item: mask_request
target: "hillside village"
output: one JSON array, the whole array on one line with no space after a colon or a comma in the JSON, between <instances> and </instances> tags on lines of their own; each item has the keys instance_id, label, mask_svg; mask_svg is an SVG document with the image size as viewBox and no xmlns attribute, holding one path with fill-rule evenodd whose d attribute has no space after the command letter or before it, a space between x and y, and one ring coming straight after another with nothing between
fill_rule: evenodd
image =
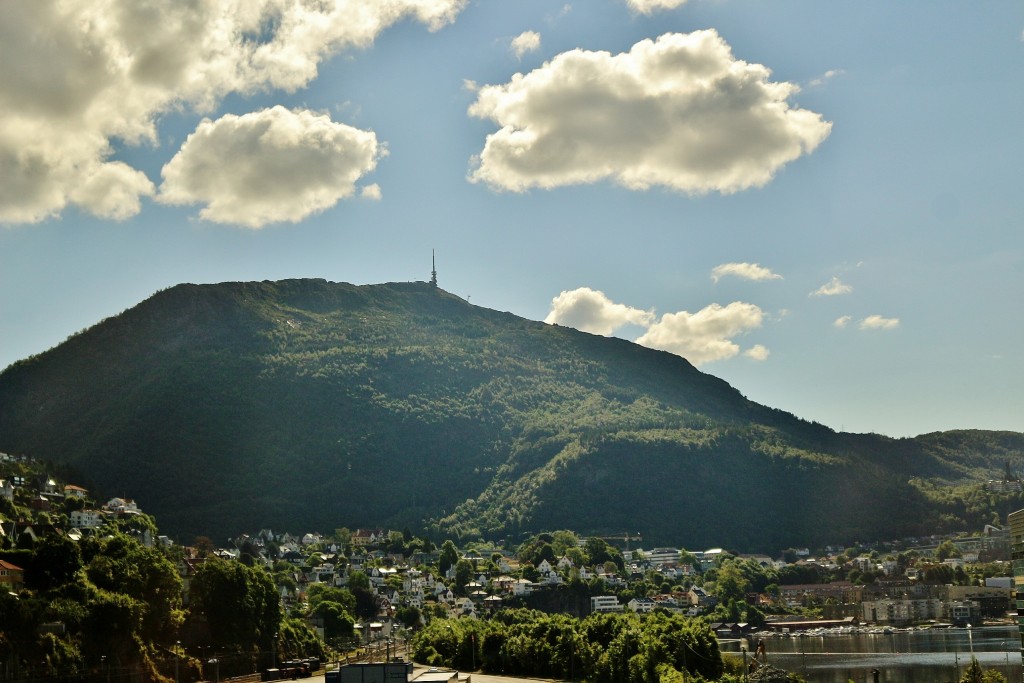
<instances>
[{"instance_id":1,"label":"hillside village","mask_svg":"<svg viewBox=\"0 0 1024 683\"><path fill-rule=\"evenodd\" d=\"M707 618L720 637L859 624L894 627L931 622L964 624L1005 617L1012 600L1007 531L990 525L975 535L946 538L934 537L818 549L789 548L776 557L715 549L694 552L678 548L642 549L628 533L621 540L579 537L566 531L538 535L518 549L479 541L457 548L451 540L439 547L408 532L375 528L304 534L278 533L265 529L219 545L204 537L184 546L156 533L155 524L132 499L114 497L97 505L86 488L43 474L26 474L39 466L25 457L0 454L5 476L0 482L0 549L29 548L50 534L76 541L110 531L113 525L145 546L163 548L173 560L181 579L183 604L188 605L191 579L204 563L216 559L262 567L271 575L286 612L304 616L322 640L373 639L440 618L481 618L510 606L569 612L576 616L609 611L648 613L657 610ZM372 599L357 605L357 622L339 627L306 610L310 594L325 587L344 589L365 584ZM0 558L0 582L14 595L26 585L24 569Z\"/></svg>"}]
</instances>

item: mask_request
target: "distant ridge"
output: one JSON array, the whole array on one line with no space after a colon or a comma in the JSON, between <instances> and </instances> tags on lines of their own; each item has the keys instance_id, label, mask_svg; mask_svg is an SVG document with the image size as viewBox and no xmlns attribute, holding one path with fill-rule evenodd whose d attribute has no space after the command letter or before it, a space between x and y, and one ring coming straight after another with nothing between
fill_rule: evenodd
<instances>
[{"instance_id":1,"label":"distant ridge","mask_svg":"<svg viewBox=\"0 0 1024 683\"><path fill-rule=\"evenodd\" d=\"M942 498L940 487L998 476L1008 461L1020 468L1024 435L1004 432L957 431L896 440L874 435L842 434L747 400L727 384L671 354L481 308L426 282L357 286L318 279L175 286L43 353L12 365L0 375L0 450L74 464L107 490L130 493L171 535L216 537L265 527L308 530L375 525L499 539L542 529L571 528L587 534L642 530L646 542L701 548L712 544L769 551L793 545L885 538L974 524L992 510ZM992 504L1019 507L1020 495L1010 493Z\"/></svg>"}]
</instances>

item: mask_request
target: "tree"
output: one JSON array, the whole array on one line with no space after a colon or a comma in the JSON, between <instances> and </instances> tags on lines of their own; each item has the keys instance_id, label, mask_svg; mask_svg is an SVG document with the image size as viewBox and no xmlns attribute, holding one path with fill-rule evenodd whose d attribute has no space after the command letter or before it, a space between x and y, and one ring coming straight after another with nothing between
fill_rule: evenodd
<instances>
[{"instance_id":1,"label":"tree","mask_svg":"<svg viewBox=\"0 0 1024 683\"><path fill-rule=\"evenodd\" d=\"M196 549L199 557L203 558L213 553L216 548L212 540L206 536L197 536L192 544Z\"/></svg>"},{"instance_id":2,"label":"tree","mask_svg":"<svg viewBox=\"0 0 1024 683\"><path fill-rule=\"evenodd\" d=\"M716 583L716 593L721 601L743 601L750 587L750 583L737 566L732 562L728 562L719 567Z\"/></svg>"},{"instance_id":3,"label":"tree","mask_svg":"<svg viewBox=\"0 0 1024 683\"><path fill-rule=\"evenodd\" d=\"M394 530L389 532L386 544L386 548L389 553L398 554L404 553L405 547L407 540L401 531Z\"/></svg>"},{"instance_id":4,"label":"tree","mask_svg":"<svg viewBox=\"0 0 1024 683\"><path fill-rule=\"evenodd\" d=\"M27 587L39 590L52 590L76 581L76 576L83 565L82 556L78 544L60 534L52 534L43 538L36 544L32 559L32 570L27 573Z\"/></svg>"},{"instance_id":5,"label":"tree","mask_svg":"<svg viewBox=\"0 0 1024 683\"><path fill-rule=\"evenodd\" d=\"M185 616L181 608L182 582L177 570L166 555L157 549L144 546L139 541L118 533L95 544L88 544L83 553L83 559L87 559L86 573L90 581L100 589L124 595L146 606L143 615L140 635L147 641L167 644L172 641Z\"/></svg>"},{"instance_id":6,"label":"tree","mask_svg":"<svg viewBox=\"0 0 1024 683\"><path fill-rule=\"evenodd\" d=\"M460 591L464 589L466 585L470 582L472 578L473 568L472 564L468 561L464 559L460 559L455 566L455 582L456 588Z\"/></svg>"},{"instance_id":7,"label":"tree","mask_svg":"<svg viewBox=\"0 0 1024 683\"><path fill-rule=\"evenodd\" d=\"M442 543L439 560L439 571L441 575L445 575L449 569L457 562L459 558L457 549L452 541L449 538Z\"/></svg>"},{"instance_id":8,"label":"tree","mask_svg":"<svg viewBox=\"0 0 1024 683\"><path fill-rule=\"evenodd\" d=\"M578 548L579 544L579 540L576 534L571 531L565 530L563 531L557 531L552 534L552 540L551 544L553 548L554 554L558 557L564 556L569 548Z\"/></svg>"},{"instance_id":9,"label":"tree","mask_svg":"<svg viewBox=\"0 0 1024 683\"><path fill-rule=\"evenodd\" d=\"M83 645L87 651L109 652L113 656L129 660L134 659L137 654L134 647L143 642L139 636L146 607L143 602L127 595L103 590L94 593L87 604L88 616L83 624Z\"/></svg>"},{"instance_id":10,"label":"tree","mask_svg":"<svg viewBox=\"0 0 1024 683\"><path fill-rule=\"evenodd\" d=\"M941 562L947 559L963 557L959 548L949 540L947 540L938 545L934 553L937 560Z\"/></svg>"},{"instance_id":11,"label":"tree","mask_svg":"<svg viewBox=\"0 0 1024 683\"><path fill-rule=\"evenodd\" d=\"M420 625L422 617L420 610L414 606L407 606L399 608L396 612L396 617L402 624L408 628L415 628Z\"/></svg>"},{"instance_id":12,"label":"tree","mask_svg":"<svg viewBox=\"0 0 1024 683\"><path fill-rule=\"evenodd\" d=\"M983 679L983 671L976 657L972 656L970 663L964 672L960 680L960 683L982 683Z\"/></svg>"},{"instance_id":13,"label":"tree","mask_svg":"<svg viewBox=\"0 0 1024 683\"><path fill-rule=\"evenodd\" d=\"M282 618L276 589L268 574L263 570L249 567L241 563L209 558L197 571L191 583L191 596L194 618L204 618L209 627L210 640L215 646L224 647L235 646L247 649L256 646L268 646L279 631Z\"/></svg>"},{"instance_id":14,"label":"tree","mask_svg":"<svg viewBox=\"0 0 1024 683\"><path fill-rule=\"evenodd\" d=\"M324 635L327 639L350 636L354 633L354 621L349 611L340 603L326 600L318 603L311 609L310 614L321 618L324 630Z\"/></svg>"},{"instance_id":15,"label":"tree","mask_svg":"<svg viewBox=\"0 0 1024 683\"><path fill-rule=\"evenodd\" d=\"M355 599L350 590L331 586L321 583L314 583L307 589L307 599L310 605L311 609L316 607L320 602L332 602L341 605L348 614L354 614L355 608Z\"/></svg>"}]
</instances>

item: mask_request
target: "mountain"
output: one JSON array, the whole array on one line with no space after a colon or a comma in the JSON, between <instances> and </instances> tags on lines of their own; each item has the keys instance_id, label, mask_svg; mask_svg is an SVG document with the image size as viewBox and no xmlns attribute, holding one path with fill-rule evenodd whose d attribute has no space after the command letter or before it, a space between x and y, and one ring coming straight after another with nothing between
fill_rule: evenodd
<instances>
[{"instance_id":1,"label":"mountain","mask_svg":"<svg viewBox=\"0 0 1024 683\"><path fill-rule=\"evenodd\" d=\"M747 400L735 389L675 355L481 308L424 282L359 286L315 280L176 286L0 373L0 450L67 463L89 473L98 490L134 497L172 536L223 535L264 528L329 531L341 526L394 526L467 536L516 537L524 532L561 528L606 535L641 532L646 543L772 550L791 545L887 538L964 524L968 510L941 492L950 485L1001 475L1006 464L1024 456L1024 434L966 431L902 439L840 433Z\"/></svg>"}]
</instances>

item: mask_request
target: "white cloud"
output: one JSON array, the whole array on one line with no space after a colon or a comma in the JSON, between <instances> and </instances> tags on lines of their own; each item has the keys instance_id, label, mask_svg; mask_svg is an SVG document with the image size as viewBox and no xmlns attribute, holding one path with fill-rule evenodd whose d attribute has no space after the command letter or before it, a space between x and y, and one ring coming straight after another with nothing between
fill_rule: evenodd
<instances>
[{"instance_id":1,"label":"white cloud","mask_svg":"<svg viewBox=\"0 0 1024 683\"><path fill-rule=\"evenodd\" d=\"M635 341L642 345L675 353L684 357L695 365L730 358L738 354L740 349L732 338L753 329L760 327L764 316L762 310L754 304L734 302L723 307L718 304L712 304L693 314L685 311L663 315L659 321L651 325L646 332ZM755 355L762 352L754 351Z\"/></svg>"},{"instance_id":2,"label":"white cloud","mask_svg":"<svg viewBox=\"0 0 1024 683\"><path fill-rule=\"evenodd\" d=\"M886 330L893 329L899 326L900 322L899 318L886 318L879 315L870 315L859 323L860 330Z\"/></svg>"},{"instance_id":3,"label":"white cloud","mask_svg":"<svg viewBox=\"0 0 1024 683\"><path fill-rule=\"evenodd\" d=\"M829 282L824 284L808 296L835 296L849 293L853 291L852 286L842 283L838 277L833 276Z\"/></svg>"},{"instance_id":4,"label":"white cloud","mask_svg":"<svg viewBox=\"0 0 1024 683\"><path fill-rule=\"evenodd\" d=\"M766 360L770 354L770 352L764 345L757 344L752 347L743 353L744 356L753 360L762 361Z\"/></svg>"},{"instance_id":5,"label":"white cloud","mask_svg":"<svg viewBox=\"0 0 1024 683\"><path fill-rule=\"evenodd\" d=\"M812 87L821 87L833 79L842 75L846 72L840 68L827 71L822 75L811 80L808 84Z\"/></svg>"},{"instance_id":6,"label":"white cloud","mask_svg":"<svg viewBox=\"0 0 1024 683\"><path fill-rule=\"evenodd\" d=\"M310 2L302 0L196 0L189 2L140 2L136 0L101 0L82 2L0 0L0 134L0 222L35 222L58 215L69 203L102 217L125 218L138 212L140 198L153 194L153 186L143 173L111 158L114 138L129 144L156 141L155 121L160 114L185 106L208 112L224 95L276 88L294 92L315 78L320 62L339 50L369 45L381 31L401 20L414 19L434 30L453 20L467 0L411 0Z\"/></svg>"},{"instance_id":7,"label":"white cloud","mask_svg":"<svg viewBox=\"0 0 1024 683\"><path fill-rule=\"evenodd\" d=\"M795 84L769 81L770 69L735 59L728 44L712 29L685 34L670 34L635 44L629 52L615 55L578 49L563 53L528 74L515 74L507 84L482 86L468 112L473 116L494 121L501 129L487 137L482 153L473 159L469 180L486 183L494 189L516 191L596 182L608 179L636 191L658 186L689 193L730 193L766 184L783 165L815 149L829 134L832 125L815 112L791 107L786 100L799 90Z\"/></svg>"},{"instance_id":8,"label":"white cloud","mask_svg":"<svg viewBox=\"0 0 1024 683\"><path fill-rule=\"evenodd\" d=\"M768 268L763 267L758 264L744 263L728 263L719 265L713 268L711 274L712 279L716 282L721 278L727 276L733 276L748 280L759 281L767 280L782 279L782 276L773 272Z\"/></svg>"},{"instance_id":9,"label":"white cloud","mask_svg":"<svg viewBox=\"0 0 1024 683\"><path fill-rule=\"evenodd\" d=\"M333 122L327 116L305 111L292 111L279 106L242 116L228 115L214 121L204 120L162 171L163 181L158 199L167 204L204 203L199 217L213 222L238 224L253 228L284 221L295 222L332 206L340 199L354 194L356 181L375 167L377 160L384 152L374 133Z\"/></svg>"},{"instance_id":10,"label":"white cloud","mask_svg":"<svg viewBox=\"0 0 1024 683\"><path fill-rule=\"evenodd\" d=\"M597 334L608 335L624 325L631 324L645 326L651 323L654 317L652 313L612 302L603 292L582 287L574 290L562 292L552 300L550 312L543 322L550 324L558 324Z\"/></svg>"},{"instance_id":11,"label":"white cloud","mask_svg":"<svg viewBox=\"0 0 1024 683\"><path fill-rule=\"evenodd\" d=\"M363 187L361 190L361 196L366 199L378 201L382 199L382 190L378 184L374 183Z\"/></svg>"},{"instance_id":12,"label":"white cloud","mask_svg":"<svg viewBox=\"0 0 1024 683\"><path fill-rule=\"evenodd\" d=\"M844 328L851 322L852 318L850 315L845 315L838 318L833 322L833 326L840 329Z\"/></svg>"},{"instance_id":13,"label":"white cloud","mask_svg":"<svg viewBox=\"0 0 1024 683\"><path fill-rule=\"evenodd\" d=\"M534 31L525 31L513 39L510 46L516 57L521 59L524 54L538 50L541 44L541 38L540 34Z\"/></svg>"},{"instance_id":14,"label":"white cloud","mask_svg":"<svg viewBox=\"0 0 1024 683\"><path fill-rule=\"evenodd\" d=\"M659 10L667 10L674 9L686 4L687 0L626 0L626 4L632 9L643 14L650 14Z\"/></svg>"}]
</instances>

